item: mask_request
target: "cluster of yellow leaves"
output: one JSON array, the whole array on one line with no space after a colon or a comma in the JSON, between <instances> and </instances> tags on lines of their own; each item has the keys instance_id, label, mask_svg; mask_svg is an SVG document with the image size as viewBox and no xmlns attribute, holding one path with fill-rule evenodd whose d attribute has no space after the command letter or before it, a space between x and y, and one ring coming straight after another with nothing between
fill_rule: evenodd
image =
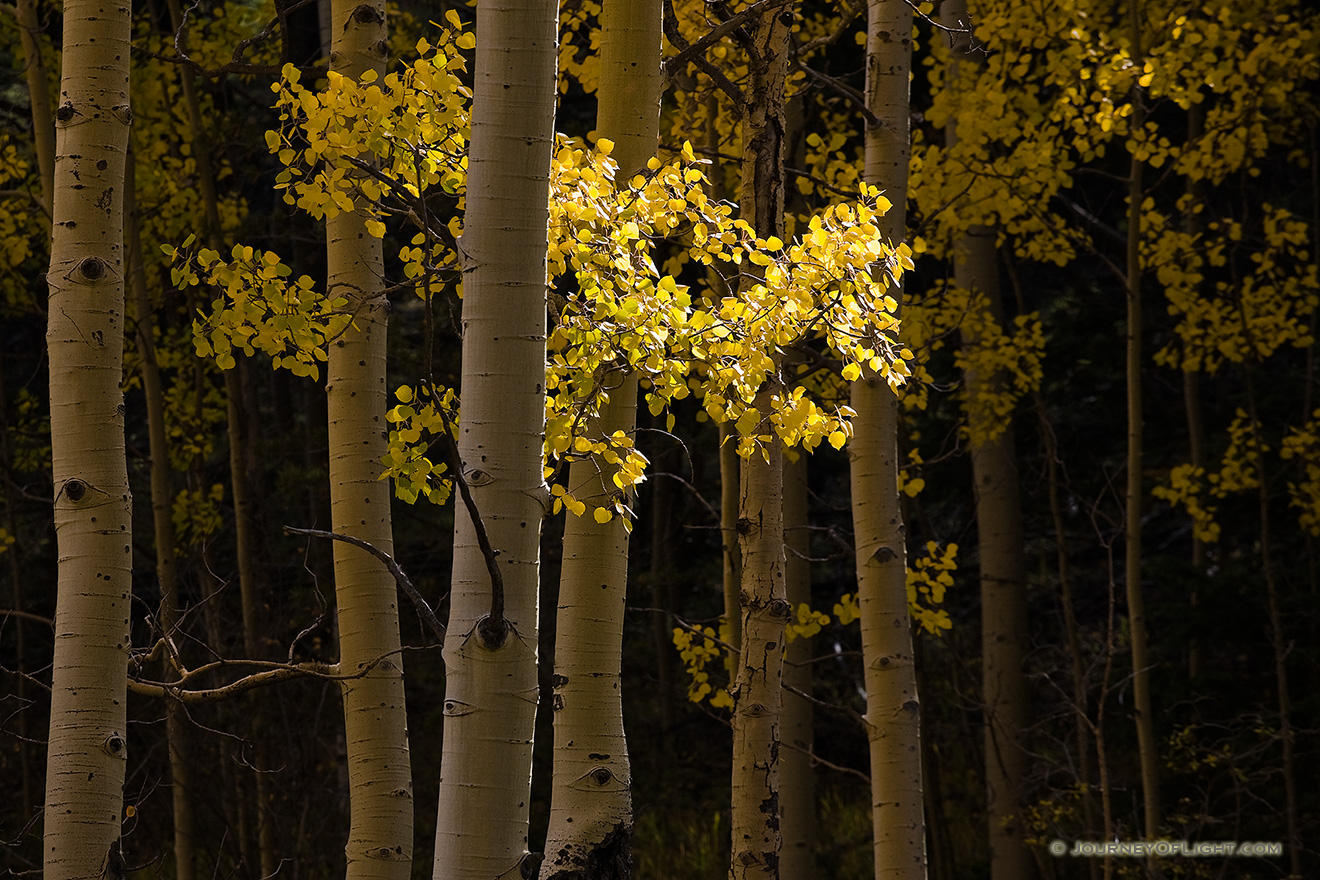
<instances>
[{"instance_id":1,"label":"cluster of yellow leaves","mask_svg":"<svg viewBox=\"0 0 1320 880\"><path fill-rule=\"evenodd\" d=\"M581 0L581 2L562 4L560 17L559 61L558 66L559 76L558 87L560 94L566 94L574 81L588 94L595 94L599 76L601 35L599 24L602 6L599 0Z\"/></svg>"},{"instance_id":2,"label":"cluster of yellow leaves","mask_svg":"<svg viewBox=\"0 0 1320 880\"><path fill-rule=\"evenodd\" d=\"M721 656L722 649L717 640L727 643L728 633L727 623L721 623L718 636L715 629L709 626L699 627L700 636L685 628L675 627L672 634L673 643L678 650L690 679L688 689L688 699L697 704L709 696L713 708L732 708L734 703L726 688L716 688L711 682L706 667Z\"/></svg>"},{"instance_id":3,"label":"cluster of yellow leaves","mask_svg":"<svg viewBox=\"0 0 1320 880\"><path fill-rule=\"evenodd\" d=\"M314 289L316 283L306 274L290 282L291 269L272 251L256 251L251 246L235 245L226 261L211 247L189 252L195 237L190 235L181 248L164 245L160 249L175 262L170 274L175 287L184 288L205 284L217 290L210 312L193 321L194 347L199 358L213 358L221 370L234 367L236 349L250 356L259 350L271 357L275 368L285 368L299 376L319 377L319 361L327 360L326 343L347 327L351 317L339 311L348 303L345 297L328 298Z\"/></svg>"},{"instance_id":4,"label":"cluster of yellow leaves","mask_svg":"<svg viewBox=\"0 0 1320 880\"><path fill-rule=\"evenodd\" d=\"M566 461L597 454L611 467L619 493L593 509L598 521L627 514L626 493L642 479L646 461L625 436L601 437L595 423L611 388L628 372L642 380L650 410L657 414L695 392L709 417L738 424L740 453L748 457L772 441L813 448L824 440L840 448L850 434L847 406L821 407L803 386L785 387L764 414L753 405L759 389L778 375L777 352L820 336L842 360L844 379L880 374L896 387L909 375L910 351L897 344L896 300L886 292L912 264L910 249L883 241L875 221L890 205L875 188L863 187L855 202L834 205L812 218L794 242L759 238L731 205L709 198L706 178L690 144L669 164L653 158L647 171L621 183L605 139L593 149L561 139L552 169L548 266L557 319L548 340L546 454L550 477ZM286 65L282 81L274 86L282 127L267 133L267 145L285 167L275 182L287 201L319 218L360 209L369 234L384 236L389 213L402 215L421 229L400 252L406 278L429 278L453 269L466 181L467 91L460 83L461 51L473 44L452 12L437 44L421 41L418 61L379 80L369 73L359 83L330 73L325 90L315 93L300 86L298 70ZM315 377L327 341L346 326L345 299L317 297L307 276L290 283L292 272L275 254L237 246L228 262L208 248L189 254L190 241L172 255L176 284L210 283L220 289L211 311L194 325L197 352L229 367L235 348L269 353L279 365ZM401 480L400 497L444 499L443 470L409 445L427 449L442 423L438 413L400 399L386 474ZM659 239L679 240L689 259L725 273L726 294L695 307L686 287L658 271L652 251ZM429 216L429 197L452 196L452 215L445 219ZM555 501L581 516L587 506L561 486Z\"/></svg>"},{"instance_id":5,"label":"cluster of yellow leaves","mask_svg":"<svg viewBox=\"0 0 1320 880\"><path fill-rule=\"evenodd\" d=\"M1209 222L1206 233L1195 236L1176 227L1150 203L1145 207L1143 229L1143 256L1165 288L1169 313L1179 318L1176 343L1168 344L1155 355L1156 363L1214 374L1223 363L1261 362L1285 346L1305 348L1313 344L1312 317L1320 303L1320 279L1308 249L1309 225L1280 208L1263 205L1259 243L1249 251L1250 270L1233 279L1216 281L1210 290L1204 273L1227 264L1230 253L1248 248L1242 225L1228 219Z\"/></svg>"},{"instance_id":6,"label":"cluster of yellow leaves","mask_svg":"<svg viewBox=\"0 0 1320 880\"><path fill-rule=\"evenodd\" d=\"M301 85L298 69L286 64L281 81L272 86L282 127L266 133L267 145L285 167L275 180L286 201L319 218L357 210L364 214L367 231L379 238L385 234L383 195L393 196L396 212L412 214L411 219L429 233L433 228L422 193L439 191L460 199L466 184L466 146L469 133L468 104L472 93L460 80L466 65L460 51L475 46L473 35L463 29L457 13L450 9L445 15L450 27L440 29L434 45L423 37L416 46L419 57L401 71L388 74L378 82L374 70L357 80L329 72L325 88L315 92ZM458 228L444 230L456 239ZM401 254L406 265L417 261Z\"/></svg>"},{"instance_id":7,"label":"cluster of yellow leaves","mask_svg":"<svg viewBox=\"0 0 1320 880\"><path fill-rule=\"evenodd\" d=\"M970 293L955 287L949 290L945 314L962 312L959 328L964 342L955 356L955 364L968 378L964 388L964 405L970 442L974 446L986 443L1001 435L1010 423L1012 412L1019 400L1037 391L1043 378L1044 332L1037 312L1016 316L1012 334L1006 333L990 310L988 299L980 292Z\"/></svg>"},{"instance_id":8,"label":"cluster of yellow leaves","mask_svg":"<svg viewBox=\"0 0 1320 880\"><path fill-rule=\"evenodd\" d=\"M785 627L786 642L790 643L799 638L810 638L820 632L822 628L830 623L829 616L821 612L812 610L807 603L799 603L793 617Z\"/></svg>"},{"instance_id":9,"label":"cluster of yellow leaves","mask_svg":"<svg viewBox=\"0 0 1320 880\"><path fill-rule=\"evenodd\" d=\"M938 635L953 626L948 612L942 607L947 589L953 585L958 545L951 543L941 546L938 542L928 541L925 554L907 572L908 607L914 621L929 634ZM732 708L733 704L727 690L712 683L707 667L722 655L721 641L728 642L728 624L722 622L718 634L713 627L699 627L699 634L688 628L674 627L671 636L689 677L688 697L691 702L700 702L709 696L714 708ZM831 623L831 617L800 602L786 626L786 641L791 642L798 638L811 638ZM847 626L860 618L861 611L856 594L850 593L842 596L833 607L834 618L840 625Z\"/></svg>"},{"instance_id":10,"label":"cluster of yellow leaves","mask_svg":"<svg viewBox=\"0 0 1320 880\"><path fill-rule=\"evenodd\" d=\"M1172 470L1168 484L1156 487L1151 494L1175 506L1182 506L1192 518L1195 537L1206 542L1217 542L1222 530L1215 518L1219 507L1209 499L1221 500L1232 494L1257 488L1259 484L1259 471L1261 456L1269 447L1258 443L1248 415L1239 408L1229 429L1229 444L1222 457L1219 471L1207 473L1205 468L1189 464L1178 465Z\"/></svg>"},{"instance_id":11,"label":"cluster of yellow leaves","mask_svg":"<svg viewBox=\"0 0 1320 880\"><path fill-rule=\"evenodd\" d=\"M5 553L12 545L16 543L16 537L8 532L4 529L0 527L0 554Z\"/></svg>"},{"instance_id":12,"label":"cluster of yellow leaves","mask_svg":"<svg viewBox=\"0 0 1320 880\"><path fill-rule=\"evenodd\" d=\"M217 533L222 526L220 505L224 497L224 486L218 482L208 487L193 489L183 489L175 497L172 509L172 518L177 539L182 546L193 548L203 547L211 536Z\"/></svg>"},{"instance_id":13,"label":"cluster of yellow leaves","mask_svg":"<svg viewBox=\"0 0 1320 880\"><path fill-rule=\"evenodd\" d=\"M1300 523L1312 536L1320 536L1320 410L1316 410L1305 424L1289 431L1282 441L1280 455L1285 460L1296 460L1300 473L1300 478L1288 482L1290 505L1298 509Z\"/></svg>"},{"instance_id":14,"label":"cluster of yellow leaves","mask_svg":"<svg viewBox=\"0 0 1320 880\"><path fill-rule=\"evenodd\" d=\"M458 399L452 389L436 389L440 396L438 402L426 384L414 388L406 385L398 388L394 394L399 403L387 411L386 417L391 426L388 436L388 447L383 459L385 470L380 479L392 478L396 496L412 505L421 495L433 503L443 504L452 492L444 460L431 460L431 443L422 443L423 438L443 438L446 433L456 438L459 415Z\"/></svg>"},{"instance_id":15,"label":"cluster of yellow leaves","mask_svg":"<svg viewBox=\"0 0 1320 880\"><path fill-rule=\"evenodd\" d=\"M958 568L956 560L958 544L950 543L940 546L936 541L928 541L926 545L926 555L917 559L914 565L908 568L906 583L909 609L914 621L923 629L929 633L938 635L942 630L951 629L952 623L947 611L942 607L947 589L954 584L952 573Z\"/></svg>"}]
</instances>

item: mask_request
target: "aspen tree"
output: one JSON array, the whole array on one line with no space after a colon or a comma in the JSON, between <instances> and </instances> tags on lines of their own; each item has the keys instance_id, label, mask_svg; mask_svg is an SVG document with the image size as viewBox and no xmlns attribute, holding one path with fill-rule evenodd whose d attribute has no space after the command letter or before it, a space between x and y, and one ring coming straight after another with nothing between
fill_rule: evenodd
<instances>
[{"instance_id":1,"label":"aspen tree","mask_svg":"<svg viewBox=\"0 0 1320 880\"><path fill-rule=\"evenodd\" d=\"M16 0L14 11L22 47L32 119L33 140L42 187L42 205L48 213L52 210L52 198L55 152L55 139L54 119L50 106L48 77L41 53L40 24L36 0Z\"/></svg>"},{"instance_id":2,"label":"aspen tree","mask_svg":"<svg viewBox=\"0 0 1320 880\"><path fill-rule=\"evenodd\" d=\"M342 682L351 826L345 851L348 880L403 880L410 876L413 839L413 802L396 581L382 561L358 548L336 540L333 552L341 671L366 674ZM380 479L387 442L386 358L389 305L384 293L383 241L367 232L361 207L326 217L328 296L346 298L354 321L329 345L326 382L332 531L359 539L392 556L393 552L389 483ZM330 69L339 76L361 79L368 72L383 76L387 51L384 1L333 0Z\"/></svg>"},{"instance_id":3,"label":"aspen tree","mask_svg":"<svg viewBox=\"0 0 1320 880\"><path fill-rule=\"evenodd\" d=\"M1159 759L1150 688L1150 662L1147 650L1147 623L1142 582L1143 442L1141 260L1141 215L1144 196L1142 158L1133 150L1128 178L1128 227L1126 251L1126 323L1127 459L1125 518L1125 577L1133 682L1133 716L1137 733L1141 771L1145 837L1154 841L1160 834ZM1138 70L1144 64L1139 0L1128 0L1130 54ZM1145 127L1140 85L1132 84L1132 129Z\"/></svg>"},{"instance_id":4,"label":"aspen tree","mask_svg":"<svg viewBox=\"0 0 1320 880\"><path fill-rule=\"evenodd\" d=\"M1027 754L1021 739L1030 721L1029 695L1024 669L1027 633L1026 580L1018 464L1011 419L1000 419L992 408L977 404L979 400L999 394L1005 376L975 367L977 348L994 342L982 330L1001 331L1004 322L994 231L974 226L958 237L953 246L955 286L968 294L971 311L961 324L961 341L968 365L964 374L979 553L982 630L982 698L984 702L984 756L991 873L993 880L1026 880L1037 873L1034 857L1024 842L1021 797ZM947 84L959 89L959 68L972 65L970 33L959 33L950 49ZM965 0L946 0L941 7L941 19L956 28L969 20ZM945 145L951 151L958 138L956 115L945 127Z\"/></svg>"},{"instance_id":5,"label":"aspen tree","mask_svg":"<svg viewBox=\"0 0 1320 880\"><path fill-rule=\"evenodd\" d=\"M555 740L550 821L541 878L626 878L631 876L631 772L623 723L620 679L628 555L628 524L616 515L601 523L596 516L566 514L556 635L554 719ZM661 5L659 0L605 0L601 15L602 38L596 134L613 142L619 182L644 169L659 144ZM608 509L619 490L613 479L619 468L595 454L569 466L569 490L592 507ZM625 367L616 370L608 400L602 407L599 429L602 436L633 432L637 418L638 377Z\"/></svg>"},{"instance_id":6,"label":"aspen tree","mask_svg":"<svg viewBox=\"0 0 1320 880\"><path fill-rule=\"evenodd\" d=\"M856 414L850 452L852 502L870 753L875 869L877 878L925 878L926 871L920 740L920 717L910 621L907 602L905 533L898 489L898 401L881 377L871 372L852 383L851 402ZM863 179L884 188L893 206L878 222L883 236L896 241L905 236L907 176L910 149L909 84L913 15L905 0L868 0L865 103L881 124L866 127ZM892 295L901 302L901 288L896 284Z\"/></svg>"},{"instance_id":7,"label":"aspen tree","mask_svg":"<svg viewBox=\"0 0 1320 880\"><path fill-rule=\"evenodd\" d=\"M740 600L741 627L738 662L730 694L733 698L732 848L730 876L733 880L760 876L779 877L782 832L779 819L779 762L784 638L789 612L785 589L784 553L782 443L772 434L767 443L739 463L739 532L741 555ZM783 234L784 198L784 88L787 71L791 16L775 12L759 15L747 41L749 69L742 123L742 155L739 200L742 218L764 239ZM772 397L784 387L776 369L757 390L753 406L766 419L773 408Z\"/></svg>"},{"instance_id":8,"label":"aspen tree","mask_svg":"<svg viewBox=\"0 0 1320 880\"><path fill-rule=\"evenodd\" d=\"M233 368L224 371L230 473L244 650L249 659L266 659L261 642L258 604L266 587L258 557L257 527L251 479L258 440L251 436L247 398L251 398L246 361L239 360ZM189 137L196 169L207 238L217 250L221 249L222 224L216 182L194 71L180 66L179 73L189 125ZM280 864L273 821L270 809L270 782L265 771L271 764L262 708L259 702L253 708L249 722L256 768L252 791L256 804L256 831L259 861L263 877L276 873ZM166 0L174 32L183 34L184 16L180 0ZM238 829L241 849L246 853L249 848L245 827ZM246 817L242 787L238 786L239 816Z\"/></svg>"},{"instance_id":9,"label":"aspen tree","mask_svg":"<svg viewBox=\"0 0 1320 880\"><path fill-rule=\"evenodd\" d=\"M549 180L555 103L557 4L551 0L481 3L477 10L477 39L465 221L460 246L463 258L463 407L457 447L475 510L456 510L451 611L444 652L447 669L444 734L434 866L435 880L516 876L526 860L532 738L538 691L536 663L540 525L549 502L541 465L545 417L546 303Z\"/></svg>"},{"instance_id":10,"label":"aspen tree","mask_svg":"<svg viewBox=\"0 0 1320 880\"><path fill-rule=\"evenodd\" d=\"M47 341L49 361L55 528L59 555L47 768L43 876L49 880L117 876L124 870L119 843L127 749L126 700L131 580L131 503L124 444L124 409L121 389L124 322L123 197L131 110L129 97L130 7L70 0L63 7L63 54L56 137Z\"/></svg>"},{"instance_id":11,"label":"aspen tree","mask_svg":"<svg viewBox=\"0 0 1320 880\"><path fill-rule=\"evenodd\" d=\"M125 192L126 238L130 285L133 293L150 450L151 502L156 554L156 575L161 595L157 615L158 632L168 645L163 663L162 680L170 683L179 677L176 667L181 613L176 533L173 520L173 492L165 411L165 398L153 335L154 319L145 272L136 203L135 158L128 156ZM182 704L168 697L164 706L169 759L175 871L179 880L192 880L196 876L195 815L193 808L193 776L189 763L189 729Z\"/></svg>"}]
</instances>

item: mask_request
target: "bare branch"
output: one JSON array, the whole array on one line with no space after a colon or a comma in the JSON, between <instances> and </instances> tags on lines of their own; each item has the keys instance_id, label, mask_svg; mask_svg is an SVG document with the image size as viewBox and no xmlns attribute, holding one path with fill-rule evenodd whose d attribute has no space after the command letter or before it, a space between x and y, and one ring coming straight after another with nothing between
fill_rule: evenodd
<instances>
[{"instance_id":1,"label":"bare branch","mask_svg":"<svg viewBox=\"0 0 1320 880\"><path fill-rule=\"evenodd\" d=\"M286 525L282 529L287 533L337 540L365 550L383 563L395 579L399 587L410 599L425 623L439 641L444 642L446 628L438 619L434 611L421 595L403 570L390 555L361 539L348 535L324 530L296 528Z\"/></svg>"},{"instance_id":2,"label":"bare branch","mask_svg":"<svg viewBox=\"0 0 1320 880\"><path fill-rule=\"evenodd\" d=\"M701 53L694 53L689 60L704 72L737 106L741 107L744 101L743 92ZM674 46L680 50L680 55L691 47L681 33L671 0L664 0L663 9L663 26L664 34ZM669 73L668 63L665 72Z\"/></svg>"},{"instance_id":3,"label":"bare branch","mask_svg":"<svg viewBox=\"0 0 1320 880\"><path fill-rule=\"evenodd\" d=\"M703 53L708 48L746 23L766 12L795 2L795 0L759 0L724 21L709 31L695 42L681 47L678 53L663 63L662 68L665 76L671 78L688 61ZM667 14L672 13L672 6L666 2ZM672 36L666 33L675 46L679 46ZM677 27L675 19L675 31Z\"/></svg>"}]
</instances>

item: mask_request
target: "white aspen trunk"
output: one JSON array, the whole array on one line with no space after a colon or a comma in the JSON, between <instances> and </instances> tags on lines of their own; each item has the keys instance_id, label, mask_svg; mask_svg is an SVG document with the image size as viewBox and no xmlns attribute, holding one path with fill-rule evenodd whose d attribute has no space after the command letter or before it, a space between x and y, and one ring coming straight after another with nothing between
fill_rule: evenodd
<instances>
[{"instance_id":1,"label":"white aspen trunk","mask_svg":"<svg viewBox=\"0 0 1320 880\"><path fill-rule=\"evenodd\" d=\"M907 605L905 533L898 488L898 401L882 378L865 375L851 386L851 406L857 413L850 449L851 482L870 757L876 878L915 880L926 876L919 708L910 616ZM910 151L909 87L911 56L912 10L903 0L868 0L866 104L882 123L866 129L864 180L884 189L893 206L879 221L881 234L894 241L905 237L908 159ZM892 292L901 303L901 286Z\"/></svg>"},{"instance_id":2,"label":"white aspen trunk","mask_svg":"<svg viewBox=\"0 0 1320 880\"><path fill-rule=\"evenodd\" d=\"M557 4L552 0L496 1L479 4L467 210L461 245L464 263L462 406L458 443L462 466L504 584L499 599L469 511L456 501L451 615L444 650L447 672L444 736L434 866L435 880L483 880L517 876L526 865L532 741L538 691L537 634L540 526L550 498L542 474L549 180L555 100Z\"/></svg>"},{"instance_id":3,"label":"white aspen trunk","mask_svg":"<svg viewBox=\"0 0 1320 880\"><path fill-rule=\"evenodd\" d=\"M812 689L811 638L798 638L785 646L784 683L786 687L783 698L780 802L783 843L781 874L785 880L807 880L815 876L815 857L816 805L814 775L810 754L813 747L813 704L801 694L810 694ZM784 457L784 516L786 595L792 615L801 603L811 603L811 567L809 561L807 454L801 451L795 460Z\"/></svg>"},{"instance_id":4,"label":"white aspen trunk","mask_svg":"<svg viewBox=\"0 0 1320 880\"><path fill-rule=\"evenodd\" d=\"M620 678L628 564L628 532L620 516L600 525L592 516L566 514L555 652L554 751L551 812L541 877L622 880L631 876L632 801L630 765L623 722ZM597 136L614 140L619 182L642 169L658 147L661 80L661 5L659 0L606 0L602 10L601 74L598 89ZM612 478L617 469L597 457L570 465L569 487L589 508L608 507L616 490ZM623 375L601 412L600 431L607 436L617 431L632 432L636 426L638 383L635 374Z\"/></svg>"},{"instance_id":5,"label":"white aspen trunk","mask_svg":"<svg viewBox=\"0 0 1320 880\"><path fill-rule=\"evenodd\" d=\"M398 588L392 575L377 558L344 542L333 543L341 670L349 673L370 672L342 683L351 826L345 850L348 880L405 880L410 876L413 839L413 801L398 610ZM346 297L355 320L330 346L327 367L327 402L332 530L361 539L387 554L393 554L389 483L379 479L386 446L386 358L389 304L384 294L383 243L364 230L365 207L326 220L328 295ZM384 0L334 0L331 69L355 80L369 69L383 76L387 54Z\"/></svg>"},{"instance_id":6,"label":"white aspen trunk","mask_svg":"<svg viewBox=\"0 0 1320 880\"><path fill-rule=\"evenodd\" d=\"M554 684L554 749L551 814L540 878L623 880L631 876L631 835L632 831L631 774L623 721L620 678L628 557L628 534L621 516L599 525L589 513L582 516L567 514L557 623ZM575 495L590 508L610 505L614 487L609 466L589 461L572 464L569 479ZM627 377L603 410L600 427L606 434L631 428L635 422L637 394L636 378Z\"/></svg>"},{"instance_id":7,"label":"white aspen trunk","mask_svg":"<svg viewBox=\"0 0 1320 880\"><path fill-rule=\"evenodd\" d=\"M734 702L732 718L733 737L730 880L749 878L779 878L782 843L779 796L784 629L790 615L785 593L782 445L773 435L765 449L740 462L740 500L737 526L741 551L740 593L741 623L739 658L731 691ZM791 24L777 13L762 13L752 34L742 131L743 146L740 192L740 213L762 238L783 233L784 191L784 92ZM758 391L753 405L764 419L769 417L772 394L783 386L778 375L771 375Z\"/></svg>"},{"instance_id":8,"label":"white aspen trunk","mask_svg":"<svg viewBox=\"0 0 1320 880\"><path fill-rule=\"evenodd\" d=\"M123 193L131 111L129 101L130 7L70 0L64 4L63 65L56 130L47 344L50 361L50 393L55 525L59 559L47 766L43 876L49 880L118 876L123 867L119 844L127 747L126 698L131 581L131 504L124 445L124 409L121 389L124 322Z\"/></svg>"}]
</instances>

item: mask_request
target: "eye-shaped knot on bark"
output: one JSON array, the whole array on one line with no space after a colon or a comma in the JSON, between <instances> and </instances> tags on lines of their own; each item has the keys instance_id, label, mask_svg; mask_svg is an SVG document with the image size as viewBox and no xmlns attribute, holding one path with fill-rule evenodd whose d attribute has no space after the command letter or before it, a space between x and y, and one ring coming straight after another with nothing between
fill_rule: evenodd
<instances>
[{"instance_id":1,"label":"eye-shaped knot on bark","mask_svg":"<svg viewBox=\"0 0 1320 880\"><path fill-rule=\"evenodd\" d=\"M82 500L86 496L88 487L83 481L76 479L72 479L65 482L63 489L65 496L71 501L76 503Z\"/></svg>"},{"instance_id":2,"label":"eye-shaped knot on bark","mask_svg":"<svg viewBox=\"0 0 1320 880\"><path fill-rule=\"evenodd\" d=\"M66 125L70 123L77 117L81 115L77 109L71 104L63 104L56 110L55 115L57 123Z\"/></svg>"},{"instance_id":3,"label":"eye-shaped knot on bark","mask_svg":"<svg viewBox=\"0 0 1320 880\"><path fill-rule=\"evenodd\" d=\"M355 8L352 13L352 18L355 23L364 24L380 23L384 21L384 17L381 11L373 5L363 4Z\"/></svg>"},{"instance_id":4,"label":"eye-shaped knot on bark","mask_svg":"<svg viewBox=\"0 0 1320 880\"><path fill-rule=\"evenodd\" d=\"M488 472L482 470L477 468L473 468L464 472L464 477L469 485L476 487L489 485L495 481L495 477Z\"/></svg>"},{"instance_id":5,"label":"eye-shaped knot on bark","mask_svg":"<svg viewBox=\"0 0 1320 880\"><path fill-rule=\"evenodd\" d=\"M125 125L131 125L133 118L133 114L131 108L127 103L122 105L117 105L112 108L112 115L120 122Z\"/></svg>"},{"instance_id":6,"label":"eye-shaped knot on bark","mask_svg":"<svg viewBox=\"0 0 1320 880\"><path fill-rule=\"evenodd\" d=\"M95 283L102 279L107 273L107 264L98 257L90 256L78 262L75 266L71 275L78 276L70 280L80 280L86 283Z\"/></svg>"},{"instance_id":7,"label":"eye-shaped knot on bark","mask_svg":"<svg viewBox=\"0 0 1320 880\"><path fill-rule=\"evenodd\" d=\"M446 716L460 716L470 714L476 709L472 706L462 701L456 700L445 700L442 713Z\"/></svg>"},{"instance_id":8,"label":"eye-shaped knot on bark","mask_svg":"<svg viewBox=\"0 0 1320 880\"><path fill-rule=\"evenodd\" d=\"M767 609L769 615L776 620L788 621L791 616L791 605L787 601L776 599L771 602Z\"/></svg>"},{"instance_id":9,"label":"eye-shaped knot on bark","mask_svg":"<svg viewBox=\"0 0 1320 880\"><path fill-rule=\"evenodd\" d=\"M592 768L570 784L570 788L579 791L587 791L596 792L607 791L614 792L623 791L628 784L618 778L611 768L604 766L597 766Z\"/></svg>"},{"instance_id":10,"label":"eye-shaped knot on bark","mask_svg":"<svg viewBox=\"0 0 1320 880\"><path fill-rule=\"evenodd\" d=\"M111 732L105 739L102 744L102 748L109 754L117 758L126 759L126 741L122 735L116 732Z\"/></svg>"},{"instance_id":11,"label":"eye-shaped knot on bark","mask_svg":"<svg viewBox=\"0 0 1320 880\"><path fill-rule=\"evenodd\" d=\"M752 703L740 710L743 715L754 717L763 717L771 714L770 708L763 704L759 703Z\"/></svg>"}]
</instances>

